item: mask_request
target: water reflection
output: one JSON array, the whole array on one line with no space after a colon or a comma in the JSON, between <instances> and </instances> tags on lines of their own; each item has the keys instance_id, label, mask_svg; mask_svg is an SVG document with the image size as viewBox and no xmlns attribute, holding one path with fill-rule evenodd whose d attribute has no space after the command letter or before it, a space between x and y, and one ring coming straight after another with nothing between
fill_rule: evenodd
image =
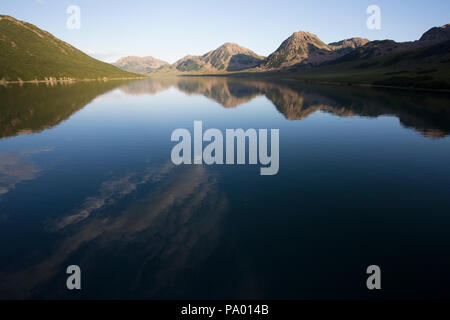
<instances>
[{"instance_id":1,"label":"water reflection","mask_svg":"<svg viewBox=\"0 0 450 320\"><path fill-rule=\"evenodd\" d=\"M33 163L27 159L29 155L45 152L49 152L53 149L47 147L36 150L31 150L19 152L8 152L0 153L0 197L7 193L19 183L35 179L41 171L41 169Z\"/></svg>"},{"instance_id":2,"label":"water reflection","mask_svg":"<svg viewBox=\"0 0 450 320\"><path fill-rule=\"evenodd\" d=\"M250 79L195 77L178 77L180 78L152 79L146 80L136 83L124 85L121 90L127 93L140 94L153 94L174 87L189 95L198 94L209 98L217 102L226 108L236 107L246 103L259 96L264 96L269 99L282 114L289 120L302 120L318 111L328 112L341 117L361 116L366 117L376 117L386 115L398 117L404 127L411 128L418 131L428 138L444 137L450 134L450 110L449 105L450 95L446 93L432 92L417 92L401 90L359 87L331 86L317 86L301 84L291 81L271 81Z\"/></svg>"},{"instance_id":3,"label":"water reflection","mask_svg":"<svg viewBox=\"0 0 450 320\"><path fill-rule=\"evenodd\" d=\"M406 127L411 128L430 138L450 135L449 94L354 87L314 86L288 81L269 81L253 79L179 77L128 82L78 83L51 87L31 85L0 87L0 148L0 298L280 298L343 297L342 288L348 288L347 297L360 297L360 278L349 284L343 274L360 274L362 264L375 258L396 276L403 273L406 279L397 289L404 297L410 293L407 285L421 270L415 259L427 260L437 271L428 276L441 283L446 275L450 261L441 261L448 256L448 226L449 138L433 141L397 130L398 124L373 121L368 131L364 126L369 122L358 117L394 116ZM278 176L263 180L251 167L201 166L174 167L170 162L170 132L202 114L218 126L236 123L242 125L277 124L283 131L283 167ZM71 264L81 265L84 290L79 293L67 292L65 268ZM44 134L24 135L43 131L62 123L90 103L92 107L67 123ZM193 94L209 98L206 104L189 109ZM301 122L318 111L330 113L337 117L317 117ZM244 105L257 97L262 98L256 107ZM355 117L353 127L338 117ZM386 129L397 134L396 139L379 133ZM425 279L415 287L426 288L429 279ZM323 275L332 272L337 285ZM95 98L112 91L102 99Z\"/></svg>"},{"instance_id":4,"label":"water reflection","mask_svg":"<svg viewBox=\"0 0 450 320\"><path fill-rule=\"evenodd\" d=\"M215 101L226 108L233 108L246 103L259 96L264 96L272 102L279 111L289 120L302 120L318 111L328 112L338 116L352 116L375 117L385 115L396 116L404 127L411 128L430 138L444 137L450 134L450 121L449 94L432 92L419 92L356 87L315 86L296 83L295 81L273 81L216 77L171 77L159 79L150 79L126 83L114 81L103 83L80 83L49 87L29 85L22 87L16 86L0 87L0 95L2 99L2 107L0 111L0 138L26 133L38 132L54 126L67 119L90 102L96 97L113 89L119 87L122 92L132 95L148 94L153 95L173 87L188 95L202 95Z\"/></svg>"},{"instance_id":5,"label":"water reflection","mask_svg":"<svg viewBox=\"0 0 450 320\"><path fill-rule=\"evenodd\" d=\"M0 112L0 138L9 137L23 134L40 132L53 127L68 119L72 115L84 107L98 96L124 84L124 81L111 81L109 82L85 82L66 84L61 84L52 86L28 84L22 86L16 85L11 85L7 87L0 86L0 99L1 103Z\"/></svg>"}]
</instances>

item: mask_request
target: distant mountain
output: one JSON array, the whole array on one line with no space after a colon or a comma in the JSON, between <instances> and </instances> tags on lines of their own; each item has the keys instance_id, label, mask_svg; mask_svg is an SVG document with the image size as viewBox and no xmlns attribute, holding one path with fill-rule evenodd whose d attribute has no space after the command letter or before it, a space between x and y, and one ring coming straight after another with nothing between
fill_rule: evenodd
<instances>
[{"instance_id":1,"label":"distant mountain","mask_svg":"<svg viewBox=\"0 0 450 320\"><path fill-rule=\"evenodd\" d=\"M286 68L297 64L310 65L317 65L327 61L333 60L345 54L350 52L356 48L364 45L370 40L359 38L354 38L345 40L327 45L314 34L300 31L295 33L282 43L280 47L261 64L261 69L273 70Z\"/></svg>"},{"instance_id":2,"label":"distant mountain","mask_svg":"<svg viewBox=\"0 0 450 320\"><path fill-rule=\"evenodd\" d=\"M49 33L40 29L33 25L5 15L0 15L0 78L7 81L28 80L43 80L47 78L98 79L96 78L127 78L138 76L132 73L126 72L111 65L97 60L89 56L65 42L58 39Z\"/></svg>"},{"instance_id":3,"label":"distant mountain","mask_svg":"<svg viewBox=\"0 0 450 320\"><path fill-rule=\"evenodd\" d=\"M184 72L202 71L207 72L226 72L239 71L256 67L264 60L264 57L258 55L249 49L245 48L233 43L226 43L215 50L209 52L202 56L187 56L176 62L173 66L177 71Z\"/></svg>"},{"instance_id":4,"label":"distant mountain","mask_svg":"<svg viewBox=\"0 0 450 320\"><path fill-rule=\"evenodd\" d=\"M143 74L147 74L151 73L164 66L168 66L170 64L168 63L150 56L146 57L127 56L129 57L124 57L118 60L117 62L113 63L113 65L123 70L136 73Z\"/></svg>"}]
</instances>

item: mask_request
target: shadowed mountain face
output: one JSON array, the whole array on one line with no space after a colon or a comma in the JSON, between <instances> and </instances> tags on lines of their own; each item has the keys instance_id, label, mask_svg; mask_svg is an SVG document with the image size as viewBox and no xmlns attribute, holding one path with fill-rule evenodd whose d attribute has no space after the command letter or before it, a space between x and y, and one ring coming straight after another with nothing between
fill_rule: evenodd
<instances>
[{"instance_id":1,"label":"shadowed mountain face","mask_svg":"<svg viewBox=\"0 0 450 320\"><path fill-rule=\"evenodd\" d=\"M350 38L352 39L348 39L337 42L331 43L328 45L332 50L337 52L339 54L346 54L353 51L355 49L363 46L367 44L369 41L368 39L360 38Z\"/></svg>"},{"instance_id":2,"label":"shadowed mountain face","mask_svg":"<svg viewBox=\"0 0 450 320\"><path fill-rule=\"evenodd\" d=\"M419 41L424 42L429 41L427 42L432 42L436 43L448 41L450 40L450 24L448 24L441 27L435 27L426 32L420 39Z\"/></svg>"},{"instance_id":3,"label":"shadowed mountain face","mask_svg":"<svg viewBox=\"0 0 450 320\"><path fill-rule=\"evenodd\" d=\"M156 88L163 90L173 87L189 95L198 94L209 98L228 108L236 107L246 103L259 96L264 96L269 99L282 114L289 120L302 120L319 111L331 113L337 116L347 117L356 116L370 117L387 116L396 116L404 126L413 129L428 137L444 137L450 134L450 109L448 105L450 98L449 94L443 93L430 93L426 92L416 93L400 90L390 90L370 88L360 88L336 86L317 86L296 84L295 82L279 82L231 78L209 77L179 77L165 79L161 86L158 79L151 79L125 85L121 88L124 92L136 94L157 94Z\"/></svg>"},{"instance_id":4,"label":"shadowed mountain face","mask_svg":"<svg viewBox=\"0 0 450 320\"><path fill-rule=\"evenodd\" d=\"M415 47L416 42L403 45L388 40L384 41L372 42L363 47L359 48L344 56L316 68L306 69L302 66L294 66L288 71L298 79L327 82L350 83L355 83L373 85L438 89L450 90L450 41L431 45L423 46L413 49L407 48Z\"/></svg>"},{"instance_id":5,"label":"shadowed mountain face","mask_svg":"<svg viewBox=\"0 0 450 320\"><path fill-rule=\"evenodd\" d=\"M406 42L396 42L392 40L373 41L365 43L363 46L356 46L354 51L347 52L348 54L332 63L336 63L380 57L400 52L403 52L418 49L450 41L450 25L444 25L446 26L432 28L423 35L418 41ZM420 59L415 61L420 64Z\"/></svg>"}]
</instances>

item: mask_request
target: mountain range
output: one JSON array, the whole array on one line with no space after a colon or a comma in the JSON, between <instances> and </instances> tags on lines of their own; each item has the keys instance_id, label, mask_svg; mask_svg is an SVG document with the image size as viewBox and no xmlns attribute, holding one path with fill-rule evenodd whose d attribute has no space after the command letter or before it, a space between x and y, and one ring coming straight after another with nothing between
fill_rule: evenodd
<instances>
[{"instance_id":1,"label":"mountain range","mask_svg":"<svg viewBox=\"0 0 450 320\"><path fill-rule=\"evenodd\" d=\"M146 74L157 75L196 75L229 74L236 76L261 76L276 77L288 75L300 80L323 82L355 83L388 86L402 86L439 89L450 89L450 24L439 27L435 27L425 32L419 40L408 42L396 42L392 40L384 40L370 41L366 39L357 37L327 44L322 41L317 35L302 31L294 33L280 45L278 49L267 57L261 56L248 49L232 43L227 43L214 50L209 52L202 56L187 56L170 65L166 64L160 68ZM135 70L123 68L129 71Z\"/></svg>"},{"instance_id":2,"label":"mountain range","mask_svg":"<svg viewBox=\"0 0 450 320\"><path fill-rule=\"evenodd\" d=\"M282 43L280 47L273 53L260 65L260 69L265 70L272 70L283 69L300 64L304 64L319 65L324 62L334 60L354 50L355 49L363 46L369 42L369 40L360 38L353 38L334 43L327 45L314 34L307 32L297 32Z\"/></svg>"},{"instance_id":3,"label":"mountain range","mask_svg":"<svg viewBox=\"0 0 450 320\"><path fill-rule=\"evenodd\" d=\"M368 43L369 40L361 38L353 38L334 43L328 45L323 42L315 35L308 32L297 32L282 43L280 47L272 54L268 57L260 56L251 50L234 43L226 43L218 48L200 56L187 55L170 66L168 63L162 64L148 72L139 72L145 74L158 72L161 73L182 73L197 74L220 73L254 71L265 71L280 70L300 63L316 65L328 61L336 59ZM113 64L127 71L138 72L145 69L145 63L144 58L133 57L127 57L127 61L131 58L133 58L133 64L129 63L125 64L122 58ZM135 62L140 64L139 68L134 67Z\"/></svg>"},{"instance_id":4,"label":"mountain range","mask_svg":"<svg viewBox=\"0 0 450 320\"><path fill-rule=\"evenodd\" d=\"M218 48L200 56L187 56L172 64L152 57L125 57L112 64L99 61L31 24L20 21L10 16L0 15L0 82L56 79L77 79L124 78L164 75L210 75L214 74L244 76L288 77L306 81L353 83L392 86L403 86L439 89L450 89L450 25L435 27L425 32L419 40L408 42L396 42L392 40L371 41L361 38L352 38L327 44L314 34L301 31L293 33L289 38L282 42L278 49L267 57L260 56L251 50L234 43L226 43Z\"/></svg>"}]
</instances>

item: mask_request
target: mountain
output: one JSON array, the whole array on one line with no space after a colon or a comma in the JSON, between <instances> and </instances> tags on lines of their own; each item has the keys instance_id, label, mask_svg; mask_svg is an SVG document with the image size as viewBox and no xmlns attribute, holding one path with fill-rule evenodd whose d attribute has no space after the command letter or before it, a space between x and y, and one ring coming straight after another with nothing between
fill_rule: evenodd
<instances>
[{"instance_id":1,"label":"mountain","mask_svg":"<svg viewBox=\"0 0 450 320\"><path fill-rule=\"evenodd\" d=\"M405 42L397 42L390 40L372 41L355 48L346 54L313 67L305 68L305 63L298 63L282 71L300 80L318 82L335 82L351 84L353 83L375 85L450 90L450 28L448 24L444 26L433 28L428 31L417 41ZM329 47L336 47L344 45L343 42L329 44Z\"/></svg>"},{"instance_id":2,"label":"mountain","mask_svg":"<svg viewBox=\"0 0 450 320\"><path fill-rule=\"evenodd\" d=\"M226 43L215 50L208 53L201 58L205 63L210 65L214 68L220 71L238 71L255 67L261 63L264 58L258 55L249 49L245 48L233 43Z\"/></svg>"},{"instance_id":3,"label":"mountain","mask_svg":"<svg viewBox=\"0 0 450 320\"><path fill-rule=\"evenodd\" d=\"M407 87L450 90L450 41L436 44L429 46L410 49L397 49L395 42L380 41L366 45L362 51L357 50L337 60L314 68L306 69L299 66L295 66L285 72L292 77L310 82L333 82L350 84L355 83L373 85ZM390 54L385 51L389 47L393 48Z\"/></svg>"},{"instance_id":4,"label":"mountain","mask_svg":"<svg viewBox=\"0 0 450 320\"><path fill-rule=\"evenodd\" d=\"M280 47L261 64L261 69L271 70L278 69L283 69L297 64L310 65L317 65L327 61L333 60L345 54L350 52L356 48L364 45L370 40L359 38L354 38L345 40L327 45L314 34L300 31L295 33L282 43Z\"/></svg>"},{"instance_id":5,"label":"mountain","mask_svg":"<svg viewBox=\"0 0 450 320\"><path fill-rule=\"evenodd\" d=\"M397 52L403 51L407 50L412 49L412 46L398 43L392 40L382 40L380 41L373 41L368 43L364 46L358 48L339 58L335 60L330 62L330 64L334 64L343 62L360 60L372 58L379 57Z\"/></svg>"},{"instance_id":6,"label":"mountain","mask_svg":"<svg viewBox=\"0 0 450 320\"><path fill-rule=\"evenodd\" d=\"M431 29L424 34L422 36L419 41L422 42L429 42L438 43L448 41L450 40L450 24L449 24L439 27L435 27Z\"/></svg>"},{"instance_id":7,"label":"mountain","mask_svg":"<svg viewBox=\"0 0 450 320\"><path fill-rule=\"evenodd\" d=\"M377 85L441 89L450 89L450 24L433 28L424 33L418 41L396 42L392 40L371 41L361 38L352 38L327 44L322 41L314 34L307 32L296 32L282 43L278 49L266 58L258 55L251 50L232 43L227 43L201 56L187 56L171 65L163 61L150 57L125 57L114 63L125 71L93 58L31 24L17 20L9 16L0 15L0 84L9 81L44 80L52 82L58 80L140 77L137 73L157 75L172 75L185 74L202 75L240 73L271 77L275 75L292 77L307 81L353 83Z\"/></svg>"},{"instance_id":8,"label":"mountain","mask_svg":"<svg viewBox=\"0 0 450 320\"><path fill-rule=\"evenodd\" d=\"M385 40L369 42L363 46L359 47L347 54L329 63L332 64L380 57L401 52L405 52L430 46L448 41L450 41L450 24L440 27L436 27L431 29L425 33L423 35L418 41L404 42L396 42L392 40Z\"/></svg>"},{"instance_id":9,"label":"mountain","mask_svg":"<svg viewBox=\"0 0 450 320\"><path fill-rule=\"evenodd\" d=\"M182 58L173 64L171 67L176 69L177 71L184 72L200 71L201 70L207 71L205 63L201 60L202 56L195 56L189 55Z\"/></svg>"},{"instance_id":10,"label":"mountain","mask_svg":"<svg viewBox=\"0 0 450 320\"><path fill-rule=\"evenodd\" d=\"M282 43L280 47L265 60L261 67L265 69L277 69L294 65L298 63L307 61L311 62L315 61L317 62L324 56L331 52L331 49L315 35L308 32L296 32Z\"/></svg>"},{"instance_id":11,"label":"mountain","mask_svg":"<svg viewBox=\"0 0 450 320\"><path fill-rule=\"evenodd\" d=\"M8 81L44 80L46 78L96 79L101 78L127 78L136 77L137 75L119 69L109 64L97 60L89 56L65 42L58 39L49 33L40 29L32 24L20 21L12 17L4 15L0 15L0 79Z\"/></svg>"},{"instance_id":12,"label":"mountain","mask_svg":"<svg viewBox=\"0 0 450 320\"><path fill-rule=\"evenodd\" d=\"M173 66L177 71L184 72L200 71L207 72L225 72L240 71L253 68L259 65L264 59L264 57L258 55L249 49L245 48L233 43L226 43L215 50L209 52L202 56L187 56L176 62Z\"/></svg>"},{"instance_id":13,"label":"mountain","mask_svg":"<svg viewBox=\"0 0 450 320\"><path fill-rule=\"evenodd\" d=\"M170 64L168 63L150 56L145 57L128 56L130 57L124 57L118 60L117 62L113 63L113 65L123 70L136 73L143 74L148 74L164 66L168 66Z\"/></svg>"}]
</instances>

